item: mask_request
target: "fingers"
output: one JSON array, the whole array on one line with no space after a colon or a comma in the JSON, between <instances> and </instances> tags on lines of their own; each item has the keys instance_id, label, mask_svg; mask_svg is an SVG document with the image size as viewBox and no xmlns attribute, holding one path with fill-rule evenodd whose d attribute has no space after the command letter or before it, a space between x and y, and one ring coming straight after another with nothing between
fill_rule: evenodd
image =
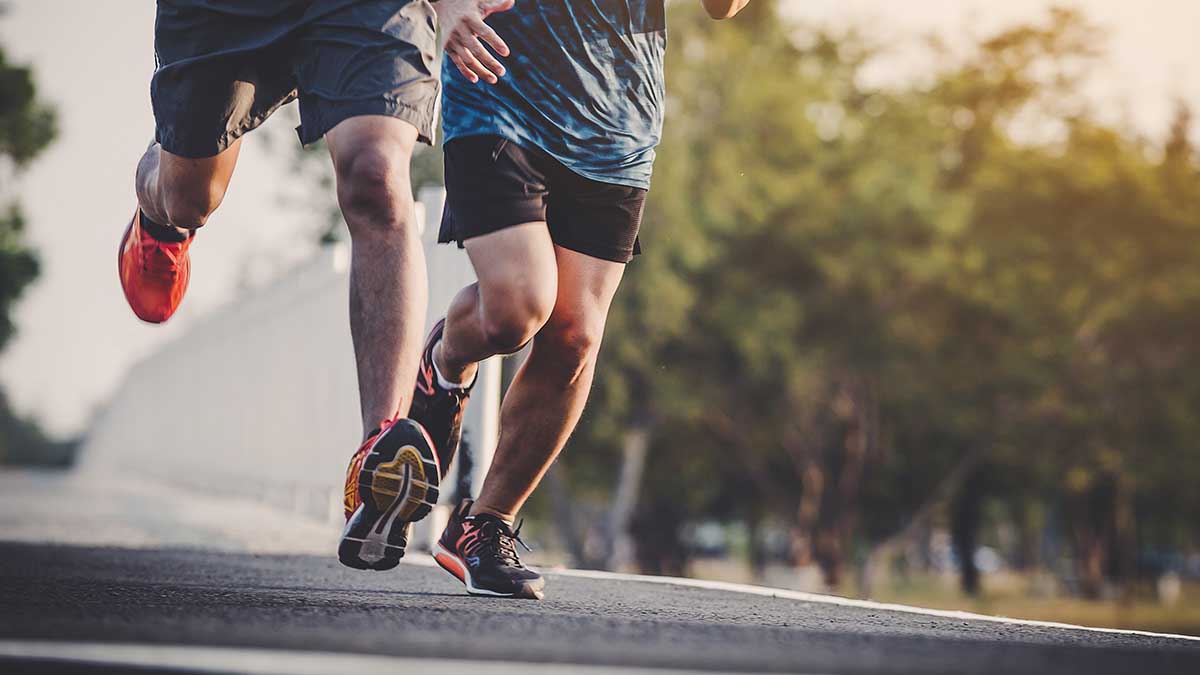
<instances>
[{"instance_id":1,"label":"fingers","mask_svg":"<svg viewBox=\"0 0 1200 675\"><path fill-rule=\"evenodd\" d=\"M455 52L462 64L461 70L463 66L472 73L467 78L474 83L480 79L492 84L498 83L498 75L503 74L503 67L496 63L501 72L497 73L483 64L477 56L478 51L486 52L478 42L473 40L478 48L474 50L467 46L460 45ZM496 60L488 55L489 59L493 62Z\"/></svg>"},{"instance_id":2,"label":"fingers","mask_svg":"<svg viewBox=\"0 0 1200 675\"><path fill-rule=\"evenodd\" d=\"M509 56L510 52L508 46L496 32L482 20L472 19L468 25L474 35L481 39L489 45L498 53L504 57Z\"/></svg>"},{"instance_id":3,"label":"fingers","mask_svg":"<svg viewBox=\"0 0 1200 675\"><path fill-rule=\"evenodd\" d=\"M504 76L506 71L503 65L476 39L471 39L465 44L470 53L482 67L486 69L487 73L480 73L476 71L479 75L490 82L495 83L495 80L488 77L489 76L496 78Z\"/></svg>"},{"instance_id":4,"label":"fingers","mask_svg":"<svg viewBox=\"0 0 1200 675\"><path fill-rule=\"evenodd\" d=\"M478 76L464 64L461 58L454 52L448 49L447 54L448 56L458 69L459 71L469 82L474 83L478 82Z\"/></svg>"},{"instance_id":5,"label":"fingers","mask_svg":"<svg viewBox=\"0 0 1200 675\"><path fill-rule=\"evenodd\" d=\"M479 35L501 55L507 56L509 52L507 45L493 30L481 21L467 21L467 28L454 31L446 42L445 50L460 71L470 82L475 83L481 79L493 85L507 72L504 65L486 48L477 35Z\"/></svg>"},{"instance_id":6,"label":"fingers","mask_svg":"<svg viewBox=\"0 0 1200 675\"><path fill-rule=\"evenodd\" d=\"M444 48L450 59L468 81L475 83L482 80L495 85L506 73L506 69L496 56L507 57L511 53L506 43L483 19L489 14L510 9L515 5L514 0L479 0L478 4L467 3L466 8L455 6L447 7L445 12L439 11L438 18L446 38Z\"/></svg>"}]
</instances>

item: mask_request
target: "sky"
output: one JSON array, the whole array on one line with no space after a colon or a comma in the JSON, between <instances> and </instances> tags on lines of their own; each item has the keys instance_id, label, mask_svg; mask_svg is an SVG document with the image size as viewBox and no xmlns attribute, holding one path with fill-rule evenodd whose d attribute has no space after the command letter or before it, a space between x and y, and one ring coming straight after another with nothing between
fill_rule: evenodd
<instances>
[{"instance_id":1,"label":"sky","mask_svg":"<svg viewBox=\"0 0 1200 675\"><path fill-rule=\"evenodd\" d=\"M19 334L0 357L0 382L19 412L35 417L55 436L79 433L131 365L216 307L302 259L312 250L312 218L303 205L283 197L296 180L289 170L296 111L286 110L247 138L227 198L193 245L193 275L188 297L175 319L161 327L137 322L124 302L116 276L115 256L119 238L134 209L133 170L153 133L148 84L153 71L153 2L125 0L8 0L9 12L0 19L0 38L10 61L33 65L41 97L58 108L61 131L58 141L19 178L17 189L29 223L28 239L41 255L42 276L22 299L15 313ZM1200 0L1078 0L1056 4L1080 7L1110 32L1110 55L1091 88L1095 105L1108 116L1158 138L1166 128L1177 97L1200 109ZM889 44L904 45L931 31L951 37L984 34L1014 22L1039 19L1053 3L1043 0L784 0L790 11L802 18L833 25L860 25ZM895 76L905 76L903 60L898 57Z\"/></svg>"}]
</instances>

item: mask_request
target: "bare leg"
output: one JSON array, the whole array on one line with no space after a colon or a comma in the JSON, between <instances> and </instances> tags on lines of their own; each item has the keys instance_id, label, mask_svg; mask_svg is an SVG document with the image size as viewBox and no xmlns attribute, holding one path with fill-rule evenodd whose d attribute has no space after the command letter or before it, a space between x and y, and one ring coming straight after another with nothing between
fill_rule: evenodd
<instances>
[{"instance_id":1,"label":"bare leg","mask_svg":"<svg viewBox=\"0 0 1200 675\"><path fill-rule=\"evenodd\" d=\"M152 143L138 163L135 182L139 206L147 216L160 225L174 227L180 230L193 230L203 226L222 201L236 165L242 139L238 138L221 154L212 157L196 159L181 157L162 150L158 143Z\"/></svg>"},{"instance_id":2,"label":"bare leg","mask_svg":"<svg viewBox=\"0 0 1200 675\"><path fill-rule=\"evenodd\" d=\"M447 314L447 322L443 339L435 346L434 357L439 372L450 381L465 383L473 378L478 362L497 354L512 353L524 345L545 323L553 308L557 290L557 274L554 247L545 223L535 222L508 228L466 241L465 245L480 282L462 289L452 302Z\"/></svg>"},{"instance_id":3,"label":"bare leg","mask_svg":"<svg viewBox=\"0 0 1200 675\"><path fill-rule=\"evenodd\" d=\"M326 135L336 172L338 199L352 238L352 251L350 277L350 321L356 359L364 438L384 420L398 414L407 415L419 362L427 297L426 265L416 225L409 171L411 155L418 131L410 124L390 117L364 116L344 120Z\"/></svg>"},{"instance_id":4,"label":"bare leg","mask_svg":"<svg viewBox=\"0 0 1200 675\"><path fill-rule=\"evenodd\" d=\"M521 508L565 444L578 421L588 397L608 310L625 268L622 264L597 259L556 246L558 269L557 301L550 318L534 339L531 353L509 388L502 406L499 444L472 513L489 513L511 520Z\"/></svg>"}]
</instances>

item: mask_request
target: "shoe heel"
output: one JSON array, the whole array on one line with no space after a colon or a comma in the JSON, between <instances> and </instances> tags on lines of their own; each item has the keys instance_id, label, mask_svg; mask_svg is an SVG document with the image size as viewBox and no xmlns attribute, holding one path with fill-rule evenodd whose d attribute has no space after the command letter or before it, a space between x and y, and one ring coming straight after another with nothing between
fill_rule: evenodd
<instances>
[{"instance_id":1,"label":"shoe heel","mask_svg":"<svg viewBox=\"0 0 1200 675\"><path fill-rule=\"evenodd\" d=\"M374 445L362 465L357 480L361 505L348 521L339 546L339 561L355 569L387 570L397 566L406 549L409 524L427 516L439 498L439 472L436 455L427 435L420 426L409 420L401 420L384 434Z\"/></svg>"},{"instance_id":2,"label":"shoe heel","mask_svg":"<svg viewBox=\"0 0 1200 675\"><path fill-rule=\"evenodd\" d=\"M425 431L411 420L400 420L375 446L364 462L358 478L360 497L364 504L371 504L383 512L385 518L409 522L414 522L426 517L440 497L440 477L436 454Z\"/></svg>"}]
</instances>

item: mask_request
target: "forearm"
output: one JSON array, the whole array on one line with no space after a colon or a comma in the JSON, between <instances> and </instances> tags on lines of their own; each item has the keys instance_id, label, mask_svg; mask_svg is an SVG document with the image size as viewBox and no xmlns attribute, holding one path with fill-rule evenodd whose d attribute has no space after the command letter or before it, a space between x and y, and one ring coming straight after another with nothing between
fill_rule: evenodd
<instances>
[{"instance_id":1,"label":"forearm","mask_svg":"<svg viewBox=\"0 0 1200 675\"><path fill-rule=\"evenodd\" d=\"M735 15L748 4L750 0L701 0L704 7L710 16L715 19L724 19L731 18Z\"/></svg>"}]
</instances>

